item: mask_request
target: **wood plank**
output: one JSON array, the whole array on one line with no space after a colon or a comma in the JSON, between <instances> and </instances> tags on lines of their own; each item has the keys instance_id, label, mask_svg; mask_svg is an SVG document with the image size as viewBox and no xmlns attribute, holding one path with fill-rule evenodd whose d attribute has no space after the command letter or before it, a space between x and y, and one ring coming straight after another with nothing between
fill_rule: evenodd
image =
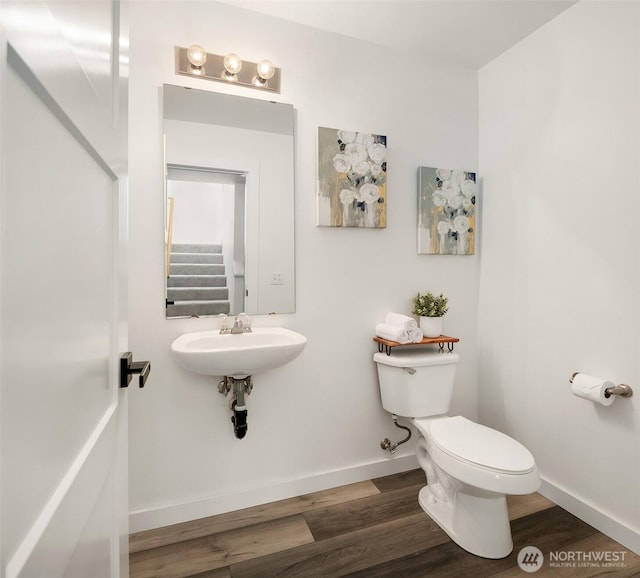
<instances>
[{"instance_id":1,"label":"wood plank","mask_svg":"<svg viewBox=\"0 0 640 578\"><path fill-rule=\"evenodd\" d=\"M508 559L492 560L475 556L465 551L449 539L446 543L379 565L370 567L356 573L348 574L352 578L389 578L408 577L415 578L436 576L440 578L472 578L490 576L497 570L508 567L515 563Z\"/></svg>"},{"instance_id":2,"label":"wood plank","mask_svg":"<svg viewBox=\"0 0 640 578\"><path fill-rule=\"evenodd\" d=\"M426 476L424 470L419 468L395 474L374 479L372 481L381 492L391 491L404 488L418 484L426 485Z\"/></svg>"},{"instance_id":3,"label":"wood plank","mask_svg":"<svg viewBox=\"0 0 640 578\"><path fill-rule=\"evenodd\" d=\"M130 536L130 552L133 553L170 544L219 533L289 516L315 509L346 502L379 493L378 488L370 481L365 481L336 488L325 490L249 508L132 534Z\"/></svg>"},{"instance_id":4,"label":"wood plank","mask_svg":"<svg viewBox=\"0 0 640 578\"><path fill-rule=\"evenodd\" d=\"M595 529L584 522L558 506L555 506L515 520L511 523L515 552L528 545L534 545L544 552L553 549L557 549L575 541L583 539L596 533Z\"/></svg>"},{"instance_id":5,"label":"wood plank","mask_svg":"<svg viewBox=\"0 0 640 578\"><path fill-rule=\"evenodd\" d=\"M132 554L130 558L130 578L179 578L220 568L249 559L257 558L313 542L313 538L302 516L296 515L218 534L202 537Z\"/></svg>"},{"instance_id":6,"label":"wood plank","mask_svg":"<svg viewBox=\"0 0 640 578\"><path fill-rule=\"evenodd\" d=\"M542 550L545 557L543 567L534 575L557 578L585 578L607 574L614 575L618 578L628 578L640 575L640 555L636 554L605 535L598 532L581 540L566 544L561 547L550 546L549 551ZM551 566L550 553L558 551L594 553L601 552L624 552L624 559L620 566L610 567L598 564L592 567L576 564L572 566ZM522 578L523 573L516 564L514 568L495 574L494 578Z\"/></svg>"},{"instance_id":7,"label":"wood plank","mask_svg":"<svg viewBox=\"0 0 640 578\"><path fill-rule=\"evenodd\" d=\"M422 341L418 342L401 343L383 338L378 336L373 337L374 342L387 346L391 348L396 347L404 347L420 345L445 344L446 343L458 343L461 339L444 335L440 335L439 337L423 337Z\"/></svg>"},{"instance_id":8,"label":"wood plank","mask_svg":"<svg viewBox=\"0 0 640 578\"><path fill-rule=\"evenodd\" d=\"M381 576L418 578L422 576L455 577L495 576L521 578L524 572L517 566L517 554L524 546L533 545L541 549L545 557L545 565L535 575L557 578L584 578L608 573L623 577L640 576L640 557L610 539L538 494L507 497L514 540L514 552L503 560L487 560L468 553L452 542L420 508L416 501L418 492L425 482L421 468L371 481L312 494L176 526L180 531L174 538L178 543L132 554L131 578L158 577L221 578L285 576L328 578L347 575L371 578ZM554 568L549 566L549 552L561 550L591 552L606 551L625 552L625 566L615 568L597 567ZM160 539L171 541L171 535L165 534Z\"/></svg>"},{"instance_id":9,"label":"wood plank","mask_svg":"<svg viewBox=\"0 0 640 578\"><path fill-rule=\"evenodd\" d=\"M230 567L224 567L226 568L221 568L209 571L202 573L194 574L187 577L188 578L231 578Z\"/></svg>"},{"instance_id":10,"label":"wood plank","mask_svg":"<svg viewBox=\"0 0 640 578\"><path fill-rule=\"evenodd\" d=\"M454 344L460 341L461 339L444 335L440 335L439 337L423 337L422 341L418 342L399 343L395 341L388 340L378 336L374 336L373 339L378 345L378 353L386 352L389 356L394 348L416 348L416 346L427 345L438 345L440 351L444 351L444 345L447 344L447 349L449 352L453 351Z\"/></svg>"},{"instance_id":11,"label":"wood plank","mask_svg":"<svg viewBox=\"0 0 640 578\"><path fill-rule=\"evenodd\" d=\"M305 512L303 515L316 541L322 540L350 532L423 512L418 502L418 492L423 485L415 485L392 492L387 492L336 505L326 508Z\"/></svg>"},{"instance_id":12,"label":"wood plank","mask_svg":"<svg viewBox=\"0 0 640 578\"><path fill-rule=\"evenodd\" d=\"M263 557L231 565L231 573L234 578L264 578L268 576L310 578L327 578L333 576L343 576L391 560L447 542L449 538L426 514L420 513L318 542L316 542Z\"/></svg>"},{"instance_id":13,"label":"wood plank","mask_svg":"<svg viewBox=\"0 0 640 578\"><path fill-rule=\"evenodd\" d=\"M534 514L517 519L511 524L514 543L514 549L509 557L497 560L481 558L467 552L448 539L446 543L367 568L350 576L365 578L373 578L407 576L416 577L436 575L440 578L458 578L484 576L491 576L502 571L510 572L515 568L521 578L523 571L517 566L517 554L524 546L533 545L545 552L593 535L595 530L559 507L555 506Z\"/></svg>"},{"instance_id":14,"label":"wood plank","mask_svg":"<svg viewBox=\"0 0 640 578\"><path fill-rule=\"evenodd\" d=\"M507 502L510 520L513 520L555 506L555 504L537 492L533 494L512 496L507 496Z\"/></svg>"}]
</instances>

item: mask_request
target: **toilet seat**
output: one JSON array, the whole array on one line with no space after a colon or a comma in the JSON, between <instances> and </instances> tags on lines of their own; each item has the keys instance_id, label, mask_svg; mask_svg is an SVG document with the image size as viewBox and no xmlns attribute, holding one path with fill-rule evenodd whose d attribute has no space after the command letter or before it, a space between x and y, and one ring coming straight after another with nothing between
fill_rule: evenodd
<instances>
[{"instance_id":1,"label":"toilet seat","mask_svg":"<svg viewBox=\"0 0 640 578\"><path fill-rule=\"evenodd\" d=\"M517 495L530 493L538 490L540 485L539 475L533 458L527 449L516 441L506 435L466 419L460 416L454 417L424 418L412 420L416 427L423 435L426 443L425 450L436 465L453 478L471 486L491 492ZM438 440L434 439L434 429Z\"/></svg>"},{"instance_id":2,"label":"toilet seat","mask_svg":"<svg viewBox=\"0 0 640 578\"><path fill-rule=\"evenodd\" d=\"M525 474L534 470L536 466L532 454L521 444L512 438L502 433L471 421L461 416L430 420L430 436L432 441L441 450L454 458L485 469L504 474Z\"/></svg>"}]
</instances>

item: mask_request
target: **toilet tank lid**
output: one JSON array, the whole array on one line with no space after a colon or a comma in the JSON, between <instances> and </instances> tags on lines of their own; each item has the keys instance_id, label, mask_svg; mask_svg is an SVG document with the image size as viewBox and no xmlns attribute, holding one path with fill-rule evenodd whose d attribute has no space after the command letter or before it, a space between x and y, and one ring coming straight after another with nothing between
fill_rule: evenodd
<instances>
[{"instance_id":1,"label":"toilet tank lid","mask_svg":"<svg viewBox=\"0 0 640 578\"><path fill-rule=\"evenodd\" d=\"M460 358L458 354L446 352L427 352L416 350L406 350L404 351L392 352L390 356L385 353L375 353L373 358L376 363L397 367L420 367L424 366L453 364L458 363Z\"/></svg>"}]
</instances>

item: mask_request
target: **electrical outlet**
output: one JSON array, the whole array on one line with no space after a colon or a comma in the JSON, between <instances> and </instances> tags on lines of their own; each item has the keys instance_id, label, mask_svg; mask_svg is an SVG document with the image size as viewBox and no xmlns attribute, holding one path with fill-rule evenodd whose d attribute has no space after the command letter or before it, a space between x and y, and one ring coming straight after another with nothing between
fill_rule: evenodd
<instances>
[{"instance_id":1,"label":"electrical outlet","mask_svg":"<svg viewBox=\"0 0 640 578\"><path fill-rule=\"evenodd\" d=\"M271 276L271 280L270 284L273 285L283 285L284 283L283 278L283 274L278 272L274 272Z\"/></svg>"}]
</instances>

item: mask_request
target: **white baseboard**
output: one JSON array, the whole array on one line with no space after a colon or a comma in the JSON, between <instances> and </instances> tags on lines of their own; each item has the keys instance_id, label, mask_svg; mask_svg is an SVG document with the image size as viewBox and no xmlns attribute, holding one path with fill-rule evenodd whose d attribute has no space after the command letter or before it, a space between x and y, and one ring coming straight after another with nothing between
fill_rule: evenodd
<instances>
[{"instance_id":1,"label":"white baseboard","mask_svg":"<svg viewBox=\"0 0 640 578\"><path fill-rule=\"evenodd\" d=\"M640 533L589 504L577 498L555 484L543 478L539 493L590 525L635 553L640 555Z\"/></svg>"},{"instance_id":2,"label":"white baseboard","mask_svg":"<svg viewBox=\"0 0 640 578\"><path fill-rule=\"evenodd\" d=\"M247 489L237 492L223 494L186 502L169 504L158 507L134 511L129 514L130 532L137 532L237 510L340 486L418 468L417 457L413 454L359 465L354 467L322 473L299 479L295 479L269 486Z\"/></svg>"}]
</instances>

